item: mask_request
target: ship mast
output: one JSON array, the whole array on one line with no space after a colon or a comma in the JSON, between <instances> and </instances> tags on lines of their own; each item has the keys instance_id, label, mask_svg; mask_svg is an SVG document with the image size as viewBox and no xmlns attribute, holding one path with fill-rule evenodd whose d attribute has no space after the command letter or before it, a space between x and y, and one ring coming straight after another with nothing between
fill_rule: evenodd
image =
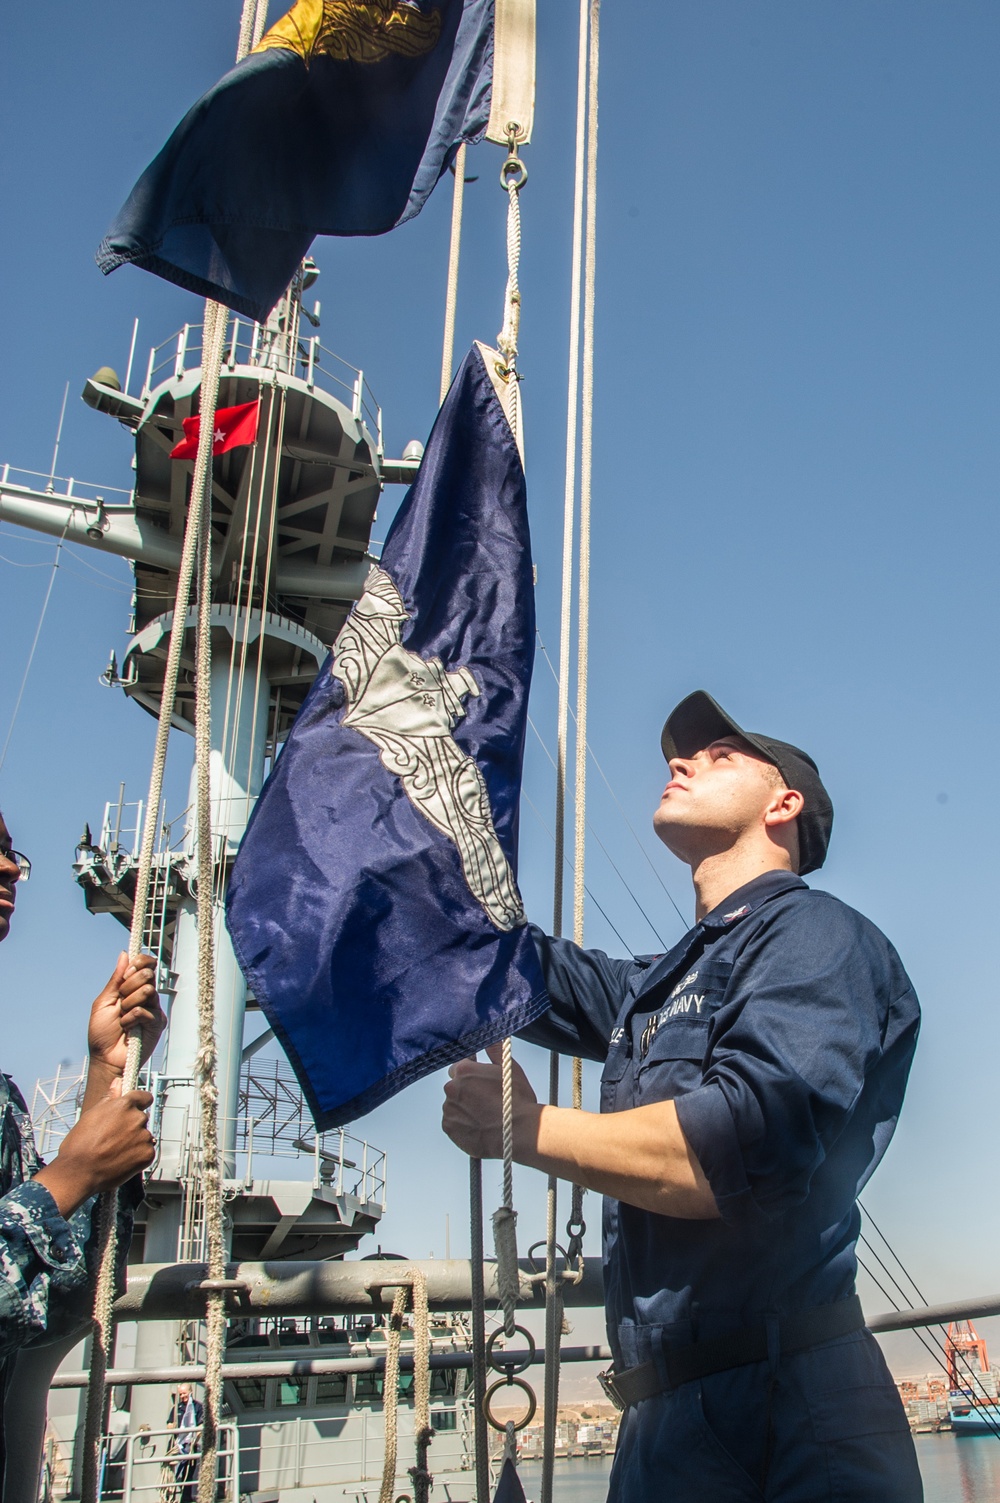
<instances>
[{"instance_id":1,"label":"ship mast","mask_svg":"<svg viewBox=\"0 0 1000 1503\"><path fill-rule=\"evenodd\" d=\"M222 363L218 408L259 401L258 440L215 457L211 499L212 574L211 766L219 1112L232 1255L243 1260L305 1254L325 1258L352 1249L383 1212L384 1160L364 1143L345 1157L344 1134L316 1135L289 1069L280 1061L256 1070L252 1056L272 1035L265 1029L245 1045L246 986L225 929L223 912L229 872L264 778L368 571L371 530L383 484L410 480L423 450L415 443L398 462L384 459L381 412L362 373L320 345L318 304L305 310L302 296L319 274L309 259L264 325L233 318ZM135 583L131 637L120 658L114 653L103 679L155 716L159 709L192 472L192 463L169 458L183 434L183 420L198 413L201 382L201 329L189 324L151 350L141 391L131 395L107 366L85 383L82 399L135 434L135 486L128 494L47 478L43 487L5 465L0 473L0 517L132 560ZM165 1048L149 1076L159 1154L132 1254L148 1264L198 1260L205 1255L200 1201L201 1140L195 1063L198 1048L195 789L193 768L186 811L170 822L162 811L144 942L156 957L170 1016ZM142 810L128 805L123 791L108 806L96 840L87 831L76 852L75 872L88 908L131 924ZM147 1322L138 1328L136 1364L157 1367L197 1357L197 1326ZM194 734L194 609L187 618L174 727ZM168 1393L150 1388L137 1390L130 1426L163 1428ZM291 1150L311 1155L311 1180L272 1178L273 1160Z\"/></svg>"}]
</instances>

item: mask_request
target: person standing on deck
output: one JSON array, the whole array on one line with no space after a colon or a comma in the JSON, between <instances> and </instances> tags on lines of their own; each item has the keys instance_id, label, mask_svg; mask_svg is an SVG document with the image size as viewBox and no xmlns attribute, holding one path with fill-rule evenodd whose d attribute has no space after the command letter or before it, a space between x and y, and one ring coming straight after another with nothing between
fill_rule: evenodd
<instances>
[{"instance_id":1,"label":"person standing on deck","mask_svg":"<svg viewBox=\"0 0 1000 1503\"><path fill-rule=\"evenodd\" d=\"M604 1062L600 1115L541 1105L516 1067L513 1141L517 1161L604 1193L605 1296L614 1365L604 1381L624 1413L608 1496L615 1503L703 1503L703 1499L820 1503L918 1503L923 1494L915 1452L899 1396L855 1295L858 1195L886 1150L900 1110L919 1027L919 1004L895 950L873 924L843 903L800 880L825 860L834 811L812 758L787 743L747 732L700 690L679 703L666 722L661 741L671 776L653 820L657 835L693 872L697 923L667 955L619 960L534 931L552 1006L522 1036L538 1045ZM465 1061L452 1068L444 1109L444 1131L471 1156L501 1156L500 1051L487 1064Z\"/></svg>"},{"instance_id":2,"label":"person standing on deck","mask_svg":"<svg viewBox=\"0 0 1000 1503\"><path fill-rule=\"evenodd\" d=\"M78 1119L48 1166L38 1155L26 1102L11 1077L0 1073L0 1411L17 1350L88 1332L92 1311L99 1253L92 1214L99 1191L124 1186L119 1205L119 1275L131 1240L134 1212L143 1199L141 1172L152 1162L156 1148L147 1123L151 1094L140 1090L121 1095L128 1029L142 1031L144 1059L151 1054L166 1022L154 986L154 960L142 955L132 964L122 953L110 979L91 1008L88 1033L89 1061L85 1094ZM17 887L30 873L30 862L15 849L5 821L0 814L0 942L8 937L15 908ZM7 1450L0 1418L0 1480ZM39 1026L45 1026L45 1011L38 1011Z\"/></svg>"}]
</instances>

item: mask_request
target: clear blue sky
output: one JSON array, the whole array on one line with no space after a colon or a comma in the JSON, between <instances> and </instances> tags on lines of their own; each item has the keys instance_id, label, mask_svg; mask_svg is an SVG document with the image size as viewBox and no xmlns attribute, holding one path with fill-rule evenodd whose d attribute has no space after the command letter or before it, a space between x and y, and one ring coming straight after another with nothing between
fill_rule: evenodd
<instances>
[{"instance_id":1,"label":"clear blue sky","mask_svg":"<svg viewBox=\"0 0 1000 1503\"><path fill-rule=\"evenodd\" d=\"M813 880L868 913L896 943L924 1001L925 1027L900 1129L867 1198L930 1299L992 1290L1000 1229L993 1130L1000 1038L993 948L998 904L996 611L1000 189L1000 9L984 0L769 0L620 0L604 10L602 74L591 745L682 911L691 912L685 873L648 834L663 775L657 737L666 709L691 687L706 686L751 727L799 742L817 757L838 809L830 862ZM20 8L6 18L1 84L0 294L5 347L0 462L47 471L64 383L71 386L59 471L111 485L130 485L128 435L78 401L83 379L104 362L123 369L135 313L143 349L200 314L195 299L132 269L101 279L92 253L129 186L187 107L230 64L238 5L175 0L170 10L109 0L99 7ZM84 1011L124 934L110 919L89 919L69 873L75 838L125 779L132 797L144 792L154 724L97 678L128 629L127 566L79 549L60 572L0 791L10 826L37 866L2 956L2 1065L25 1084L81 1051ZM541 636L554 653L557 635L575 50L572 7L541 1L538 111L524 212L522 364ZM325 343L365 370L385 409L389 451L427 433L436 405L449 204L440 191L415 223L382 240L318 243ZM390 1207L382 1242L403 1251L443 1254L446 1208L455 1251L464 1249L464 1161L436 1135L440 1082L430 1081L373 1115L363 1129L390 1152ZM496 181L500 150L483 145L472 154L457 344L494 336L502 313L504 200ZM3 639L0 738L5 730L44 592L53 545L2 525ZM593 782L592 823L668 944L681 925L598 779ZM587 881L631 949L662 947L593 841ZM523 811L522 884L532 916L549 921L552 847L534 812ZM525 788L550 825L553 781L543 751L530 743ZM555 703L547 667L539 661L532 715L551 744ZM541 1203L523 1172L522 1240L542 1235ZM191 744L176 739L171 794L180 808ZM587 941L620 952L623 946L592 906ZM923 1357L895 1347L898 1366L921 1367ZM399 498L387 492L375 536ZM886 1302L865 1287L869 1311Z\"/></svg>"}]
</instances>

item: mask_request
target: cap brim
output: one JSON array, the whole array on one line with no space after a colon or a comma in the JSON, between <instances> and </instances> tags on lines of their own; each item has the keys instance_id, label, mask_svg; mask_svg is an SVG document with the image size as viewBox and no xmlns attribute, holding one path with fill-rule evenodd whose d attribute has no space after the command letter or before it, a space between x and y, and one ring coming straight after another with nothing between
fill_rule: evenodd
<instances>
[{"instance_id":1,"label":"cap brim","mask_svg":"<svg viewBox=\"0 0 1000 1503\"><path fill-rule=\"evenodd\" d=\"M661 746L666 760L676 757L689 757L725 735L738 735L759 750L769 760L773 759L758 743L754 735L745 731L706 691L699 690L691 693L677 705L667 718L661 734Z\"/></svg>"}]
</instances>

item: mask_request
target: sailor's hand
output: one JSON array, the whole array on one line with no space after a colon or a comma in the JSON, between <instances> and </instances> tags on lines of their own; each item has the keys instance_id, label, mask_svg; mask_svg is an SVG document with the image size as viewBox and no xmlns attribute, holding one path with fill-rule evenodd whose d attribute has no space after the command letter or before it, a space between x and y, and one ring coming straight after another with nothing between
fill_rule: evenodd
<instances>
[{"instance_id":1,"label":"sailor's hand","mask_svg":"<svg viewBox=\"0 0 1000 1503\"><path fill-rule=\"evenodd\" d=\"M141 955L131 962L123 951L112 975L93 1005L89 1023L90 1076L93 1080L94 1092L88 1077L88 1107L107 1093L124 1072L127 1052L127 1034L134 1029L141 1032L143 1062L152 1054L166 1023L155 987L155 962L151 956Z\"/></svg>"},{"instance_id":2,"label":"sailor's hand","mask_svg":"<svg viewBox=\"0 0 1000 1503\"><path fill-rule=\"evenodd\" d=\"M54 1161L34 1177L50 1191L62 1216L68 1217L93 1194L116 1188L150 1165L155 1157L155 1143L148 1126L148 1112L153 1098L149 1092L136 1090L122 1095L108 1096L81 1116L64 1140Z\"/></svg>"},{"instance_id":3,"label":"sailor's hand","mask_svg":"<svg viewBox=\"0 0 1000 1503\"><path fill-rule=\"evenodd\" d=\"M502 1158L502 1045L488 1048L489 1064L473 1059L463 1060L451 1067L446 1085L442 1124L445 1132L458 1147L474 1158ZM535 1142L540 1106L525 1073L515 1060L512 1071L514 1146L515 1158L520 1157Z\"/></svg>"}]
</instances>

